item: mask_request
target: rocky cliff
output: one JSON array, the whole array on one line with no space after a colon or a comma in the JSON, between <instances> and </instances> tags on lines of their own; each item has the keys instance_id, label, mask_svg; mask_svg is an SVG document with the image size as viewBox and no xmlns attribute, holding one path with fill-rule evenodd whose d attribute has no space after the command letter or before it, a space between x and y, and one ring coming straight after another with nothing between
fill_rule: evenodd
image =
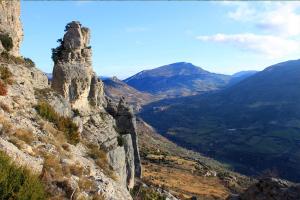
<instances>
[{"instance_id":1,"label":"rocky cliff","mask_svg":"<svg viewBox=\"0 0 300 200\"><path fill-rule=\"evenodd\" d=\"M135 179L141 175L141 170L135 128L135 118L123 100L118 106L108 101L103 93L103 85L92 68L91 54L92 50L89 46L90 30L84 27L78 22L71 22L66 26L65 35L60 42L60 46L53 50L54 69L52 86L49 86L47 76L35 67L32 61L18 56L18 49L21 39L20 30L19 15L20 5L19 1L0 1L1 18L0 25L0 30L11 37L14 46L12 50L3 49L0 58L0 149L12 158L18 164L29 168L34 173L38 174L45 185L47 193L55 199L104 199L127 200L131 199L128 189L134 187ZM116 113L109 113L110 108L114 108ZM14 25L10 22L2 19L12 19Z\"/></svg>"},{"instance_id":2,"label":"rocky cliff","mask_svg":"<svg viewBox=\"0 0 300 200\"><path fill-rule=\"evenodd\" d=\"M17 56L19 56L19 51L20 45L22 41L23 36L23 32L22 25L20 19L20 3L18 0L2 1L4 0L0 1L0 53L4 51L9 51L12 55Z\"/></svg>"}]
</instances>

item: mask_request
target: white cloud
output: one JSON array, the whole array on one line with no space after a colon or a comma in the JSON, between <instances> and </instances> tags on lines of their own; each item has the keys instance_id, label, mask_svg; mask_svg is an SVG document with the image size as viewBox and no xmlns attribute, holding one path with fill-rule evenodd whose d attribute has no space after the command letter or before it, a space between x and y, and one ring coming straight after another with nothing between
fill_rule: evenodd
<instances>
[{"instance_id":1,"label":"white cloud","mask_svg":"<svg viewBox=\"0 0 300 200\"><path fill-rule=\"evenodd\" d=\"M228 44L236 47L242 50L245 50L257 53L266 55L271 58L279 58L289 54L299 49L299 45L300 45L298 41L286 38L269 35L258 35L250 33L246 33L244 34L218 34L207 36L198 36L197 39L203 41L208 41L212 42Z\"/></svg>"},{"instance_id":2,"label":"white cloud","mask_svg":"<svg viewBox=\"0 0 300 200\"><path fill-rule=\"evenodd\" d=\"M264 13L260 20L257 24L258 27L268 31L277 33L281 35L290 36L295 36L300 34L300 14L297 13L298 7L299 9L299 4L293 4L289 3L291 4L287 4L279 6L275 9L271 11Z\"/></svg>"},{"instance_id":3,"label":"white cloud","mask_svg":"<svg viewBox=\"0 0 300 200\"><path fill-rule=\"evenodd\" d=\"M300 15L299 11L300 7L300 2L261 2L257 3L253 2L239 2L235 3L231 3L223 4L224 5L233 7L233 10L228 12L228 17L234 20L247 22L251 22L260 29L276 35L293 36L300 35Z\"/></svg>"}]
</instances>

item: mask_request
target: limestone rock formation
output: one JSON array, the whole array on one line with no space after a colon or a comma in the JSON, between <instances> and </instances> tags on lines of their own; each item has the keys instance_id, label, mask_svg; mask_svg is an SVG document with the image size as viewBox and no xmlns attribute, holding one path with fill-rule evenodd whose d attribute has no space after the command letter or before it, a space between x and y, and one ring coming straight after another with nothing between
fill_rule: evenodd
<instances>
[{"instance_id":1,"label":"limestone rock formation","mask_svg":"<svg viewBox=\"0 0 300 200\"><path fill-rule=\"evenodd\" d=\"M23 36L23 32L22 25L20 19L20 1L18 0L4 0L0 1L0 53L3 51L7 51L11 53L11 54L15 56L19 56L19 52L21 41L22 43Z\"/></svg>"},{"instance_id":2,"label":"limestone rock formation","mask_svg":"<svg viewBox=\"0 0 300 200\"><path fill-rule=\"evenodd\" d=\"M58 40L61 42L60 46L53 50L52 58L53 58L55 65L53 71L52 88L60 94L70 102L73 108L82 110L88 110L90 104L96 106L104 103L103 84L101 80L99 80L96 74L93 70L91 60L92 51L90 46L90 31L88 28L82 27L79 22L73 21L66 26L66 32L62 40Z\"/></svg>"},{"instance_id":3,"label":"limestone rock formation","mask_svg":"<svg viewBox=\"0 0 300 200\"><path fill-rule=\"evenodd\" d=\"M126 99L121 98L117 108L116 119L117 126L121 134L126 136L126 135L130 134L131 137L134 154L134 158L135 174L136 177L140 177L142 176L141 171L140 158L138 144L137 132L136 123L136 118L133 111L132 107L127 104L125 100Z\"/></svg>"},{"instance_id":4,"label":"limestone rock formation","mask_svg":"<svg viewBox=\"0 0 300 200\"><path fill-rule=\"evenodd\" d=\"M137 142L137 138L135 128L135 118L132 112L125 103L123 99L117 108L112 102L108 102L103 92L103 86L102 81L98 79L96 74L93 70L91 59L92 50L89 45L90 39L90 30L82 26L79 22L73 21L66 26L66 32L62 40L59 40L60 46L53 50L53 59L55 64L53 71L52 88L64 97L66 101L70 103L73 110L75 109L80 112L80 116L72 120L79 126L82 139L106 151L109 164L118 177L119 183L126 187L131 188L134 186L135 177L140 177L141 171ZM60 105L57 112L61 113L60 110L65 107ZM113 111L108 113L111 108Z\"/></svg>"}]
</instances>

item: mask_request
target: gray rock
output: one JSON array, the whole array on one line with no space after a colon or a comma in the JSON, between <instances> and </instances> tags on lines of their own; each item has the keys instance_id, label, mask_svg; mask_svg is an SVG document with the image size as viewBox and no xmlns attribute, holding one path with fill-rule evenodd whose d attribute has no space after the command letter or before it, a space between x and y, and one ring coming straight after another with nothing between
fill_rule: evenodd
<instances>
[{"instance_id":1,"label":"gray rock","mask_svg":"<svg viewBox=\"0 0 300 200\"><path fill-rule=\"evenodd\" d=\"M134 148L132 143L133 143L132 139L131 134L126 134L121 136L122 138L123 143L125 151L126 159L126 168L127 184L128 188L132 188L134 187L135 179L135 161L134 152Z\"/></svg>"},{"instance_id":2,"label":"gray rock","mask_svg":"<svg viewBox=\"0 0 300 200\"><path fill-rule=\"evenodd\" d=\"M123 98L121 98L117 108L117 112L115 115L116 123L118 130L121 135L128 134L130 134L132 139L133 151L134 157L135 173L135 177L136 177L140 178L142 176L141 163L140 158L138 145L138 141L136 127L136 118L133 112L133 109L127 104Z\"/></svg>"}]
</instances>

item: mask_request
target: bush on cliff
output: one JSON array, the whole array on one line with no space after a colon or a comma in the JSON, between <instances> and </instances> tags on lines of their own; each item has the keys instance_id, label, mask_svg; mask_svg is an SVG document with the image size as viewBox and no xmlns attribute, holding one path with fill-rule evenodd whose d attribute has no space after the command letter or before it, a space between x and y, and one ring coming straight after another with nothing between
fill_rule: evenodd
<instances>
[{"instance_id":1,"label":"bush on cliff","mask_svg":"<svg viewBox=\"0 0 300 200\"><path fill-rule=\"evenodd\" d=\"M13 47L13 42L11 37L7 34L0 34L0 40L2 44L2 45L6 51L10 51Z\"/></svg>"},{"instance_id":2,"label":"bush on cliff","mask_svg":"<svg viewBox=\"0 0 300 200\"><path fill-rule=\"evenodd\" d=\"M2 152L0 152L0 199L6 200L4 199L25 200L29 199L32 200L42 200L46 199L46 197L43 184L42 184L37 176L33 175L26 169L17 166L11 161L9 157Z\"/></svg>"},{"instance_id":3,"label":"bush on cliff","mask_svg":"<svg viewBox=\"0 0 300 200\"><path fill-rule=\"evenodd\" d=\"M70 118L61 116L54 110L50 104L44 101L40 101L36 107L36 109L39 115L50 122L54 123L58 130L63 132L65 135L68 141L72 144L77 144L80 140L80 134L79 134L77 125L73 122Z\"/></svg>"}]
</instances>

